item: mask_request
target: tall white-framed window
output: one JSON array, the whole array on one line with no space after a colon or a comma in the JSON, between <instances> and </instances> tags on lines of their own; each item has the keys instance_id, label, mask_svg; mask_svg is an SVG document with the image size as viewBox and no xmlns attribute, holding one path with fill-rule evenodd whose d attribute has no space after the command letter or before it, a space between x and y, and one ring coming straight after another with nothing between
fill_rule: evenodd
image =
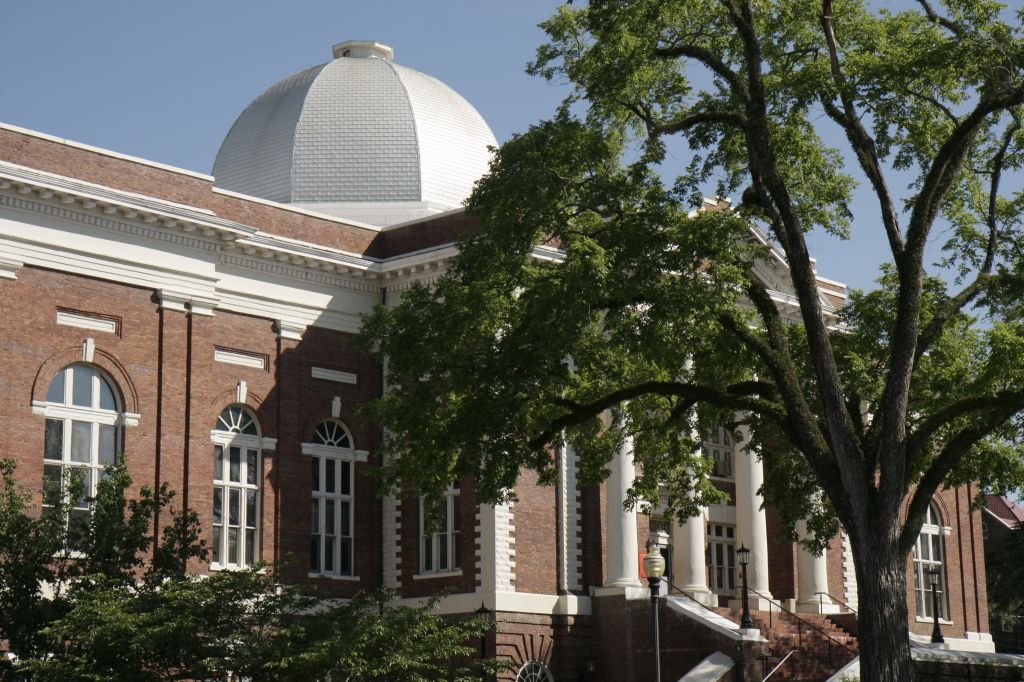
<instances>
[{"instance_id":1,"label":"tall white-framed window","mask_svg":"<svg viewBox=\"0 0 1024 682\"><path fill-rule=\"evenodd\" d=\"M261 438L257 421L247 408L233 404L222 411L211 434L214 460L212 537L212 568L240 568L253 565L258 558L259 528L259 495Z\"/></svg>"},{"instance_id":2,"label":"tall white-framed window","mask_svg":"<svg viewBox=\"0 0 1024 682\"><path fill-rule=\"evenodd\" d=\"M354 576L354 532L355 461L365 462L368 452L354 449L351 434L341 421L330 419L319 423L314 430L313 442L302 444L302 453L311 457L311 515L310 572L314 575L341 577Z\"/></svg>"},{"instance_id":3,"label":"tall white-framed window","mask_svg":"<svg viewBox=\"0 0 1024 682\"><path fill-rule=\"evenodd\" d=\"M944 561L943 539L944 531L940 514L934 504L929 504L925 519L913 551L915 586L917 608L916 612L918 617L930 619L934 617L930 582L927 571L939 569L940 578L937 587L938 616L943 619L947 619L947 582Z\"/></svg>"},{"instance_id":4,"label":"tall white-framed window","mask_svg":"<svg viewBox=\"0 0 1024 682\"><path fill-rule=\"evenodd\" d=\"M420 570L422 574L457 572L461 570L461 558L460 539L461 535L460 502L461 497L459 483L455 481L444 493L438 532L429 533L425 523L424 500L420 499Z\"/></svg>"},{"instance_id":5,"label":"tall white-framed window","mask_svg":"<svg viewBox=\"0 0 1024 682\"><path fill-rule=\"evenodd\" d=\"M735 528L731 525L712 523L707 525L707 536L706 561L709 587L715 594L733 594L736 588L736 581Z\"/></svg>"},{"instance_id":6,"label":"tall white-framed window","mask_svg":"<svg viewBox=\"0 0 1024 682\"><path fill-rule=\"evenodd\" d=\"M72 543L79 530L87 526L90 513L89 498L95 496L97 484L103 475L105 468L114 464L122 447L121 414L118 396L110 379L97 367L82 363L75 363L65 367L56 374L49 385L45 402L33 405L45 415L43 508L50 508L62 497L68 494L70 481L77 479L81 482L81 493L72 502L69 521Z\"/></svg>"},{"instance_id":7,"label":"tall white-framed window","mask_svg":"<svg viewBox=\"0 0 1024 682\"><path fill-rule=\"evenodd\" d=\"M711 429L702 442L702 454L712 462L712 476L730 479L734 477L733 468L735 445L731 432L724 427L716 426Z\"/></svg>"}]
</instances>

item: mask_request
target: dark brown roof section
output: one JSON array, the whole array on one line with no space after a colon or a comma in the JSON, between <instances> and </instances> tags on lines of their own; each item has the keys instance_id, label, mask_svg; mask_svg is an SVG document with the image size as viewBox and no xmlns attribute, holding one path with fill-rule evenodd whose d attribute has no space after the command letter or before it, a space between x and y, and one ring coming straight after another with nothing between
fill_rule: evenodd
<instances>
[{"instance_id":1,"label":"dark brown roof section","mask_svg":"<svg viewBox=\"0 0 1024 682\"><path fill-rule=\"evenodd\" d=\"M996 516L1005 522L1007 526L1013 527L1020 523L1024 523L1024 508L1012 501L1004 497L993 494L985 494L985 505L988 510Z\"/></svg>"},{"instance_id":2,"label":"dark brown roof section","mask_svg":"<svg viewBox=\"0 0 1024 682\"><path fill-rule=\"evenodd\" d=\"M480 222L460 209L387 229L378 234L366 255L379 258L387 258L430 248L453 242L461 235L480 231Z\"/></svg>"}]
</instances>

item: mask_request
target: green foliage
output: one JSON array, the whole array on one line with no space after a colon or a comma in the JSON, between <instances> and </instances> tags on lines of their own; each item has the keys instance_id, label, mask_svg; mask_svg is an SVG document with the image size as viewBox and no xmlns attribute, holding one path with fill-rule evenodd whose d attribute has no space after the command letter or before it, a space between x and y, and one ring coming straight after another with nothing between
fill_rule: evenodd
<instances>
[{"instance_id":1,"label":"green foliage","mask_svg":"<svg viewBox=\"0 0 1024 682\"><path fill-rule=\"evenodd\" d=\"M155 491L145 486L129 499L132 481L123 464L108 468L97 488L88 525L77 535L69 535L68 512L81 490L70 484L65 495L50 490L47 513L34 516L28 495L15 482L13 461L0 459L0 636L18 656L18 666L0 661L0 680L154 682L177 680L221 682L232 675L262 681L319 680L377 682L490 679L507 664L497 660L477 661L477 647L467 645L490 627L471 618L445 618L437 613L437 597L415 607L394 606L395 593L365 593L347 601L324 599L302 585L283 586L266 566L199 576L186 571L189 560L207 558L198 518L192 511L170 513L155 546L151 524L155 514L168 508L174 496L165 486Z\"/></svg>"},{"instance_id":2,"label":"green foliage","mask_svg":"<svg viewBox=\"0 0 1024 682\"><path fill-rule=\"evenodd\" d=\"M573 89L555 115L505 143L466 206L482 227L459 244L460 255L433 288L415 287L390 309L381 308L365 321L360 343L386 357L389 391L368 412L387 428L385 483L435 495L457 476L474 475L479 498L493 502L508 496L524 466L553 481L557 448L574 448L583 484L601 480L614 453L629 439L643 468L627 503L643 506L668 494L668 513L684 519L720 497L697 450L697 435L716 424L752 434L751 446L765 461L764 498L780 512L790 538L803 519L814 534L804 542L818 550L842 527L848 532L859 574L899 576L935 490L972 481L1000 491L1024 484L1021 430L1024 407L1024 232L1022 228L1024 149L1024 14L987 0L903 3L896 9L862 0L686 0L604 0L564 6L543 25L549 36L529 70ZM892 254L875 291L854 293L840 311L824 299L805 238L814 229L842 239L853 230L879 229ZM862 650L866 680L879 678L883 660L896 659L903 680L911 676L905 617L865 629L886 634ZM869 191L878 206L853 219L851 198L858 184ZM705 196L738 196L735 206L714 202L698 213ZM883 587L899 603L905 587L897 576ZM941 253L940 268L925 263L930 253Z\"/></svg>"},{"instance_id":3,"label":"green foliage","mask_svg":"<svg viewBox=\"0 0 1024 682\"><path fill-rule=\"evenodd\" d=\"M1024 524L1018 524L1014 529L995 538L990 535L990 539L986 541L986 569L989 609L995 615L1005 617L1020 617L1024 612L1024 592L1020 589L1024 582Z\"/></svg>"}]
</instances>

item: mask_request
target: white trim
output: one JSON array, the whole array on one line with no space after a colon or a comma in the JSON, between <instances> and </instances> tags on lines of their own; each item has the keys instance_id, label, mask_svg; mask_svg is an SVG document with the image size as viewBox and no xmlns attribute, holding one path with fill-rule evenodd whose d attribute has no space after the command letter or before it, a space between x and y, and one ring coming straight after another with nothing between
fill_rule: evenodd
<instances>
[{"instance_id":1,"label":"white trim","mask_svg":"<svg viewBox=\"0 0 1024 682\"><path fill-rule=\"evenodd\" d=\"M0 257L0 278L4 279L17 280L17 270L24 266L24 262L23 261L7 257Z\"/></svg>"},{"instance_id":2,"label":"white trim","mask_svg":"<svg viewBox=\"0 0 1024 682\"><path fill-rule=\"evenodd\" d=\"M311 368L311 378L346 384L357 385L358 381L358 377L355 373L337 370L332 370L315 366Z\"/></svg>"},{"instance_id":3,"label":"white trim","mask_svg":"<svg viewBox=\"0 0 1024 682\"><path fill-rule=\"evenodd\" d=\"M480 606L481 600L490 609L500 612L554 615L589 616L592 612L592 601L590 597L571 595L555 595L498 591L500 592L473 592L452 594L440 598L436 612L443 615L471 613ZM405 606L419 606L424 604L429 597L400 599L390 603Z\"/></svg>"},{"instance_id":4,"label":"white trim","mask_svg":"<svg viewBox=\"0 0 1024 682\"><path fill-rule=\"evenodd\" d=\"M292 340L301 341L307 325L300 322L296 322L287 320L279 319L276 324L277 329L281 338Z\"/></svg>"},{"instance_id":5,"label":"white trim","mask_svg":"<svg viewBox=\"0 0 1024 682\"><path fill-rule=\"evenodd\" d=\"M923 624L933 624L933 618L919 616L915 616L915 622ZM954 624L954 622L943 617L939 617L938 621L940 625L946 625L950 626Z\"/></svg>"},{"instance_id":6,"label":"white trim","mask_svg":"<svg viewBox=\"0 0 1024 682\"><path fill-rule=\"evenodd\" d=\"M95 350L95 342L92 337L88 337L83 341L82 350L82 361L86 363L92 363L93 361Z\"/></svg>"},{"instance_id":7,"label":"white trim","mask_svg":"<svg viewBox=\"0 0 1024 682\"><path fill-rule=\"evenodd\" d=\"M313 572L309 572L307 576L311 579L321 579L341 581L356 582L362 580L358 575L340 575L328 574Z\"/></svg>"},{"instance_id":8,"label":"white trim","mask_svg":"<svg viewBox=\"0 0 1024 682\"><path fill-rule=\"evenodd\" d=\"M111 319L87 314L75 313L68 311L58 310L56 314L56 324L61 325L111 333L116 333L118 324L116 319Z\"/></svg>"},{"instance_id":9,"label":"white trim","mask_svg":"<svg viewBox=\"0 0 1024 682\"><path fill-rule=\"evenodd\" d=\"M418 573L413 576L413 580L421 580L443 578L459 577L463 575L463 571L461 569L456 571L452 571L429 573Z\"/></svg>"},{"instance_id":10,"label":"white trim","mask_svg":"<svg viewBox=\"0 0 1024 682\"><path fill-rule=\"evenodd\" d=\"M310 443L301 443L301 451L303 455L307 455L332 458L346 461L361 462L367 462L369 452L364 450L360 450Z\"/></svg>"},{"instance_id":11,"label":"white trim","mask_svg":"<svg viewBox=\"0 0 1024 682\"><path fill-rule=\"evenodd\" d=\"M215 348L213 358L215 362L231 364L246 367L256 368L266 370L266 357L261 355ZM243 399L238 402L245 402Z\"/></svg>"}]
</instances>

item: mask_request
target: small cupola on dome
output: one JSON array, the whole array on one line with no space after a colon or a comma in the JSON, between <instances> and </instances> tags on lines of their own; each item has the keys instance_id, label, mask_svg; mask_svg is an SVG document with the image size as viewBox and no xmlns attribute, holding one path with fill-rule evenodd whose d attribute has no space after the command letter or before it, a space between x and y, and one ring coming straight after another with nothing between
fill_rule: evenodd
<instances>
[{"instance_id":1,"label":"small cupola on dome","mask_svg":"<svg viewBox=\"0 0 1024 682\"><path fill-rule=\"evenodd\" d=\"M213 166L216 187L380 226L420 218L461 206L489 165L495 137L476 109L442 81L394 62L392 48L379 42L358 40L333 45L334 60L290 75L259 96L240 114L222 144Z\"/></svg>"}]
</instances>

